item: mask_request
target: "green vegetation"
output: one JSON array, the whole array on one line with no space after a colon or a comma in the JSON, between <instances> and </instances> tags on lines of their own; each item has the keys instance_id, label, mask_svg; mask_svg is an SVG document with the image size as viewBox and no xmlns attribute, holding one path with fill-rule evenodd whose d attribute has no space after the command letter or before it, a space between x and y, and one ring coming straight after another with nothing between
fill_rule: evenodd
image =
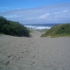
<instances>
[{"instance_id":1,"label":"green vegetation","mask_svg":"<svg viewBox=\"0 0 70 70\"><path fill-rule=\"evenodd\" d=\"M30 36L29 32L31 32L25 27L23 26L25 25L23 25L18 22L7 20L6 18L2 17L0 17L0 33L1 33L14 36L24 36L29 37Z\"/></svg>"},{"instance_id":2,"label":"green vegetation","mask_svg":"<svg viewBox=\"0 0 70 70\"><path fill-rule=\"evenodd\" d=\"M58 25L54 26L50 29L44 34L41 35L41 37L45 37L49 36L53 37L66 36L70 36L70 24L60 24L62 25Z\"/></svg>"},{"instance_id":3,"label":"green vegetation","mask_svg":"<svg viewBox=\"0 0 70 70\"><path fill-rule=\"evenodd\" d=\"M40 29L36 30L39 31L43 33L49 30L50 29L42 29L38 30Z\"/></svg>"}]
</instances>

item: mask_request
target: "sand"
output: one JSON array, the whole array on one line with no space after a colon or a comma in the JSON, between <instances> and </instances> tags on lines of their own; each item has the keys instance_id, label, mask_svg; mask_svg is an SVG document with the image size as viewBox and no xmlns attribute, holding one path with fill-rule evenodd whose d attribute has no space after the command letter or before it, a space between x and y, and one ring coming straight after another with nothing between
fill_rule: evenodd
<instances>
[{"instance_id":1,"label":"sand","mask_svg":"<svg viewBox=\"0 0 70 70\"><path fill-rule=\"evenodd\" d=\"M19 37L4 35L0 35L0 70L70 70L70 38L66 37L52 38L49 37L41 38L40 35L43 34L37 31L34 31L31 33L33 37L29 38L25 37Z\"/></svg>"}]
</instances>

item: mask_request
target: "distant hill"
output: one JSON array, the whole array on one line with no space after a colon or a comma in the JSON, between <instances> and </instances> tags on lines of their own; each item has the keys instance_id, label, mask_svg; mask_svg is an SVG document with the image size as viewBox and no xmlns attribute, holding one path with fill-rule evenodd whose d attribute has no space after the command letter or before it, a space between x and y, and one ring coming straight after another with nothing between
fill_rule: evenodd
<instances>
[{"instance_id":1,"label":"distant hill","mask_svg":"<svg viewBox=\"0 0 70 70\"><path fill-rule=\"evenodd\" d=\"M30 36L29 31L26 27L23 26L25 25L23 25L18 22L8 20L5 18L1 16L0 17L0 33L1 33L14 36L24 36L29 37Z\"/></svg>"},{"instance_id":2,"label":"distant hill","mask_svg":"<svg viewBox=\"0 0 70 70\"><path fill-rule=\"evenodd\" d=\"M58 25L54 26L50 29L44 34L41 35L41 37L45 37L49 36L53 37L60 36L70 36L70 24L60 24L62 25Z\"/></svg>"}]
</instances>

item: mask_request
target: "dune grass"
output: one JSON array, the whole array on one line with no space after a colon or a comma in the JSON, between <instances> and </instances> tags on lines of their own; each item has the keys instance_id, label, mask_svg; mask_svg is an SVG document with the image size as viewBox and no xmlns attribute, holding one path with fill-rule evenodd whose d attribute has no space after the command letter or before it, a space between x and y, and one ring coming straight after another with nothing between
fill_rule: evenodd
<instances>
[{"instance_id":1,"label":"dune grass","mask_svg":"<svg viewBox=\"0 0 70 70\"><path fill-rule=\"evenodd\" d=\"M19 37L23 36L28 37L30 36L29 32L31 31L25 27L23 26L25 25L23 25L18 22L8 20L5 18L1 16L0 19L0 33L1 33L14 36L21 36Z\"/></svg>"},{"instance_id":2,"label":"dune grass","mask_svg":"<svg viewBox=\"0 0 70 70\"><path fill-rule=\"evenodd\" d=\"M45 37L49 36L53 37L66 36L70 36L70 24L60 24L62 25L58 25L54 26L50 29L44 34L41 35L41 37Z\"/></svg>"}]
</instances>

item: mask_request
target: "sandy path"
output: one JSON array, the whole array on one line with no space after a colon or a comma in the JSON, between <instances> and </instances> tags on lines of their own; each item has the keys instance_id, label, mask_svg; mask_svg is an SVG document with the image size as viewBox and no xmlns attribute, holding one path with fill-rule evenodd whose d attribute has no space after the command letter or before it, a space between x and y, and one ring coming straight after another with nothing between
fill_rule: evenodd
<instances>
[{"instance_id":1,"label":"sandy path","mask_svg":"<svg viewBox=\"0 0 70 70\"><path fill-rule=\"evenodd\" d=\"M32 38L20 37L16 37L4 35L0 35L0 70L70 70L70 38L65 37L61 38L63 37L59 38L40 38L41 33L37 31L32 32L34 33L30 33L34 36Z\"/></svg>"}]
</instances>

